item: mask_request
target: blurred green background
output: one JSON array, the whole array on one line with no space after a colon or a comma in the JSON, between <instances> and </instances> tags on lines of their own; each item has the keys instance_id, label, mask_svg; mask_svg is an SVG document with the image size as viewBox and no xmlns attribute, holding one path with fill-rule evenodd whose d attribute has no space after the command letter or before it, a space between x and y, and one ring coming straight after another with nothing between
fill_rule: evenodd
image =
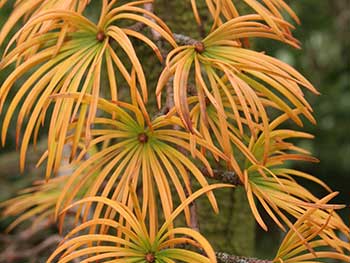
<instances>
[{"instance_id":1,"label":"blurred green background","mask_svg":"<svg viewBox=\"0 0 350 263\"><path fill-rule=\"evenodd\" d=\"M350 136L350 55L349 51L350 45L350 0L305 0L303 1L289 1L301 20L301 24L295 32L295 36L302 44L302 50L294 50L288 47L272 43L258 43L259 48L266 50L270 53L293 66L311 81L320 92L321 96L307 96L313 107L317 122L316 126L306 125L305 130L315 135L315 139L302 145L308 149L321 160L319 164L306 165L300 168L317 176L325 181L334 189L342 192L338 200L349 204L350 198Z\"/></svg>"},{"instance_id":2,"label":"blurred green background","mask_svg":"<svg viewBox=\"0 0 350 263\"><path fill-rule=\"evenodd\" d=\"M300 142L300 146L307 148L322 162L318 164L298 164L298 168L314 175L328 183L332 189L341 192L336 201L350 205L350 82L350 0L293 0L289 2L299 16L302 24L295 30L295 36L302 42L302 50L296 50L273 41L257 40L254 44L257 50L265 50L270 55L277 57L293 66L311 81L320 92L320 96L307 95L314 109L314 113L318 122L317 126L307 125L302 129L315 135L315 140ZM12 196L20 189L31 184L32 180L41 178L42 171L34 167L39 155L34 152L30 152L25 173L21 175L18 169L18 155L15 151L14 139L15 131L13 123L5 148L0 148L0 201ZM255 235L255 251L249 250L252 255L271 258L274 254L274 250L278 243L276 238L280 238L280 234L276 231L272 234L264 233L257 228ZM183 23L176 22L174 31L178 32L183 27L194 27L190 19L185 18ZM10 5L6 5L0 12L0 26L4 23L10 11ZM180 9L179 1L173 0L169 5L173 5L174 11L181 14L189 5L185 6L184 10ZM3 82L10 70L0 71L0 84ZM8 220L1 220L0 225L1 232L7 226ZM349 215L348 210L343 210L342 215L348 224ZM224 242L219 241L222 237L218 234L212 239L219 244ZM0 243L5 238L6 234L1 234ZM4 245L0 244L0 254ZM3 47L0 47L0 55L3 51ZM3 117L3 113L0 117L0 125ZM164 7L159 5L160 11ZM90 8L90 13L95 13ZM167 2L166 8L170 8ZM18 262L28 262L23 260ZM168 16L163 14L164 18Z\"/></svg>"}]
</instances>

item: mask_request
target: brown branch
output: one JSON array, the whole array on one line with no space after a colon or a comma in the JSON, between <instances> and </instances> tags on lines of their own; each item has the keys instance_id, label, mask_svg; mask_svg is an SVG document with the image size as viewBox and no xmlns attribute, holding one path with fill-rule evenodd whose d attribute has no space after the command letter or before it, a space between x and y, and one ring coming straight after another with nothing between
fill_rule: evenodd
<instances>
[{"instance_id":1,"label":"brown branch","mask_svg":"<svg viewBox=\"0 0 350 263\"><path fill-rule=\"evenodd\" d=\"M194 39L186 35L175 33L174 32L173 36L176 42L181 45L195 45L199 43L201 43L201 41ZM138 32L144 29L146 26L145 24L141 22L138 22L128 27L128 29L130 29ZM155 42L156 40L156 42L161 40L161 36L156 30L152 29L151 28L152 37ZM152 10L150 8L144 9L148 10ZM153 21L154 20L148 17L147 18Z\"/></svg>"},{"instance_id":2,"label":"brown branch","mask_svg":"<svg viewBox=\"0 0 350 263\"><path fill-rule=\"evenodd\" d=\"M274 261L268 260L263 260L255 258L241 257L242 256L231 255L227 253L221 252L216 252L216 255L218 263L271 263Z\"/></svg>"},{"instance_id":3,"label":"brown branch","mask_svg":"<svg viewBox=\"0 0 350 263\"><path fill-rule=\"evenodd\" d=\"M181 34L174 33L173 36L176 42L182 45L194 45L198 43L199 42L201 41L199 41L194 39L188 36Z\"/></svg>"},{"instance_id":4,"label":"brown branch","mask_svg":"<svg viewBox=\"0 0 350 263\"><path fill-rule=\"evenodd\" d=\"M144 23L140 22L136 22L136 23L128 27L128 29L133 30L138 32L142 30L142 29L146 27L146 25Z\"/></svg>"},{"instance_id":5,"label":"brown branch","mask_svg":"<svg viewBox=\"0 0 350 263\"><path fill-rule=\"evenodd\" d=\"M166 99L165 103L162 107L157 114L154 115L154 118L156 118L163 115L167 114L171 108L172 109L174 106L173 89L172 82L173 78L172 78L167 82L166 87Z\"/></svg>"},{"instance_id":6,"label":"brown branch","mask_svg":"<svg viewBox=\"0 0 350 263\"><path fill-rule=\"evenodd\" d=\"M194 231L200 232L199 218L198 215L197 210L197 206L195 201L193 201L190 205L189 203L190 215L190 225L191 229L196 230ZM189 182L191 189L192 187L192 181L190 176L189 178Z\"/></svg>"},{"instance_id":7,"label":"brown branch","mask_svg":"<svg viewBox=\"0 0 350 263\"><path fill-rule=\"evenodd\" d=\"M224 183L228 183L236 186L243 185L238 176L235 172L231 171L222 170L218 169L213 169L213 177L206 168L202 168L200 169L203 175L207 177Z\"/></svg>"},{"instance_id":8,"label":"brown branch","mask_svg":"<svg viewBox=\"0 0 350 263\"><path fill-rule=\"evenodd\" d=\"M155 41L157 41L161 39L161 34L159 32L152 28L151 30L152 36ZM145 3L144 6L145 10L150 11L148 12L154 13L153 3ZM144 16L153 22L156 23L156 22L153 18L146 15Z\"/></svg>"}]
</instances>

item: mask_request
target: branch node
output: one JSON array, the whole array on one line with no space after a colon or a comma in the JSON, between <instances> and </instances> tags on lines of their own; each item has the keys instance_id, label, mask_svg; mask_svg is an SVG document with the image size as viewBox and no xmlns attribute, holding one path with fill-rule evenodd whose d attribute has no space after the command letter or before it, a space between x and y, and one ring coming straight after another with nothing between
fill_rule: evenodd
<instances>
[{"instance_id":1,"label":"branch node","mask_svg":"<svg viewBox=\"0 0 350 263\"><path fill-rule=\"evenodd\" d=\"M96 38L99 42L103 42L105 38L106 37L104 32L103 31L99 31L96 36Z\"/></svg>"},{"instance_id":2,"label":"branch node","mask_svg":"<svg viewBox=\"0 0 350 263\"><path fill-rule=\"evenodd\" d=\"M205 51L205 47L203 42L199 41L198 41L194 44L195 50L199 53L203 53Z\"/></svg>"},{"instance_id":3,"label":"branch node","mask_svg":"<svg viewBox=\"0 0 350 263\"><path fill-rule=\"evenodd\" d=\"M140 143L147 143L148 141L148 135L145 133L142 133L138 134L138 139Z\"/></svg>"}]
</instances>

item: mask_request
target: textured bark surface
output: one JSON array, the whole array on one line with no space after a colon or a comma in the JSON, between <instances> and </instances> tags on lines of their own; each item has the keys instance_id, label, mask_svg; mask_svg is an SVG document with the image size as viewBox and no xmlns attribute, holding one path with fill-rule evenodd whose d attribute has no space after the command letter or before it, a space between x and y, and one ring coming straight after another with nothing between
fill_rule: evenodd
<instances>
[{"instance_id":1,"label":"textured bark surface","mask_svg":"<svg viewBox=\"0 0 350 263\"><path fill-rule=\"evenodd\" d=\"M216 251L223 251L231 254L249 256L253 256L255 247L255 221L251 214L246 197L245 191L242 187L238 187L235 189L225 189L214 192L218 201L220 212L218 215L214 214L206 198L203 198L198 201L198 210L200 221L200 230L211 243Z\"/></svg>"},{"instance_id":2,"label":"textured bark surface","mask_svg":"<svg viewBox=\"0 0 350 263\"><path fill-rule=\"evenodd\" d=\"M219 263L272 263L272 261L268 260L264 260L253 258L249 258L236 256L230 255L226 253L217 252L216 254L218 262Z\"/></svg>"}]
</instances>

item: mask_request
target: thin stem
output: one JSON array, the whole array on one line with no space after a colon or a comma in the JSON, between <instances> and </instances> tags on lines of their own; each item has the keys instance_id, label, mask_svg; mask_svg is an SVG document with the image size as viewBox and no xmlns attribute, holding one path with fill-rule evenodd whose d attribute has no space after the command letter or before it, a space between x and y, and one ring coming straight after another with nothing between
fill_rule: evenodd
<instances>
[{"instance_id":1,"label":"thin stem","mask_svg":"<svg viewBox=\"0 0 350 263\"><path fill-rule=\"evenodd\" d=\"M203 175L207 177L224 183L228 183L236 186L243 185L236 173L232 171L223 170L217 169L213 169L213 176L211 176L209 172L206 168L202 168L200 169Z\"/></svg>"}]
</instances>

